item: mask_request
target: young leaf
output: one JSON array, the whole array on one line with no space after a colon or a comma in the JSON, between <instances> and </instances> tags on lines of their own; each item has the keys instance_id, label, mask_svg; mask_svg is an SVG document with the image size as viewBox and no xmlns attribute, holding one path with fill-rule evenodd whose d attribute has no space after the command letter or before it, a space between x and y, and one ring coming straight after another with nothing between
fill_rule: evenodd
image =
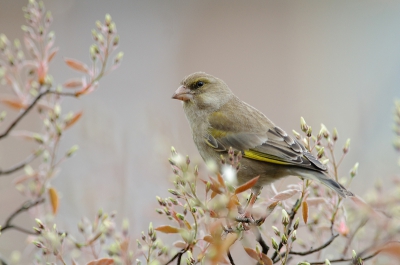
<instances>
[{"instance_id":1,"label":"young leaf","mask_svg":"<svg viewBox=\"0 0 400 265\"><path fill-rule=\"evenodd\" d=\"M49 193L50 200L52 208L52 211L54 215L57 213L59 206L59 198L57 192L54 188L50 187L48 191Z\"/></svg>"},{"instance_id":2,"label":"young leaf","mask_svg":"<svg viewBox=\"0 0 400 265\"><path fill-rule=\"evenodd\" d=\"M243 192L247 190L252 188L257 182L259 178L259 176L256 177L252 179L240 186L235 189L235 194L238 194Z\"/></svg>"},{"instance_id":3,"label":"young leaf","mask_svg":"<svg viewBox=\"0 0 400 265\"><path fill-rule=\"evenodd\" d=\"M270 199L276 201L280 201L285 200L290 198L297 193L301 191L294 189L291 189L287 190L280 192Z\"/></svg>"},{"instance_id":4,"label":"young leaf","mask_svg":"<svg viewBox=\"0 0 400 265\"><path fill-rule=\"evenodd\" d=\"M75 70L86 73L89 73L89 69L87 65L82 62L79 61L75 59L68 58L64 58L65 61L68 66Z\"/></svg>"},{"instance_id":5,"label":"young leaf","mask_svg":"<svg viewBox=\"0 0 400 265\"><path fill-rule=\"evenodd\" d=\"M9 107L16 110L24 109L28 106L26 104L21 101L23 100L17 99L0 99L0 102Z\"/></svg>"},{"instance_id":6,"label":"young leaf","mask_svg":"<svg viewBox=\"0 0 400 265\"><path fill-rule=\"evenodd\" d=\"M155 230L160 231L160 232L169 234L170 233L179 233L179 228L174 227L167 225L163 225L165 226L160 226L156 228L155 229Z\"/></svg>"},{"instance_id":7,"label":"young leaf","mask_svg":"<svg viewBox=\"0 0 400 265\"><path fill-rule=\"evenodd\" d=\"M187 246L187 244L183 241L177 241L173 243L173 247L174 246L177 248L185 249Z\"/></svg>"},{"instance_id":8,"label":"young leaf","mask_svg":"<svg viewBox=\"0 0 400 265\"><path fill-rule=\"evenodd\" d=\"M305 224L307 224L309 212L308 209L308 205L307 201L303 201L302 204L302 208L303 220Z\"/></svg>"},{"instance_id":9,"label":"young leaf","mask_svg":"<svg viewBox=\"0 0 400 265\"><path fill-rule=\"evenodd\" d=\"M102 259L94 260L86 264L87 265L111 265L115 264L114 261L114 259L108 258L100 258Z\"/></svg>"}]
</instances>

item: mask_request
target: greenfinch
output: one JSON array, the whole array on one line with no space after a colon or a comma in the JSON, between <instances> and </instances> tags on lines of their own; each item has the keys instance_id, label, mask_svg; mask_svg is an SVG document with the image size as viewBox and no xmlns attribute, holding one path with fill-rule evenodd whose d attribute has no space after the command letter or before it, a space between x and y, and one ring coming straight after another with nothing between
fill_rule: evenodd
<instances>
[{"instance_id":1,"label":"greenfinch","mask_svg":"<svg viewBox=\"0 0 400 265\"><path fill-rule=\"evenodd\" d=\"M225 154L232 147L235 152L242 152L241 167L237 174L238 183L242 184L259 175L257 183L253 188L253 192L258 192L262 187L287 176L295 176L318 181L335 191L342 197L353 196L353 194L340 184L328 176L326 166L319 161L296 139L288 135L285 131L278 127L262 113L255 108L244 102L234 95L225 82L220 79L203 72L196 72L184 78L171 98L183 101L183 108L190 126L194 142L201 156L206 162L210 160L216 162L220 161L221 154Z\"/></svg>"}]
</instances>

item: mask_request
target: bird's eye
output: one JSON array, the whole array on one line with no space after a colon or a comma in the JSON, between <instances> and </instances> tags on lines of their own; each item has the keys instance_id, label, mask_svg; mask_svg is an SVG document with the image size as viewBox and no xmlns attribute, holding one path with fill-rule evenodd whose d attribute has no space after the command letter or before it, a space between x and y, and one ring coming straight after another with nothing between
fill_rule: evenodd
<instances>
[{"instance_id":1,"label":"bird's eye","mask_svg":"<svg viewBox=\"0 0 400 265\"><path fill-rule=\"evenodd\" d=\"M196 88L202 87L204 84L204 82L202 81L198 81L196 84Z\"/></svg>"}]
</instances>

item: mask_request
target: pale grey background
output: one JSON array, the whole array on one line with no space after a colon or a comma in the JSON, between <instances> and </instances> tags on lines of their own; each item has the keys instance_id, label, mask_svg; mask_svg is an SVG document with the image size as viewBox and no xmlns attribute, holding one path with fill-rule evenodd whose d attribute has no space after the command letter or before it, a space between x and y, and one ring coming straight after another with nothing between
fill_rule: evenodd
<instances>
[{"instance_id":1,"label":"pale grey background","mask_svg":"<svg viewBox=\"0 0 400 265\"><path fill-rule=\"evenodd\" d=\"M110 13L115 21L121 38L120 50L126 53L121 67L103 80L95 93L77 100L66 99L63 105L65 109L84 110L84 115L79 124L66 133L60 150L65 150L75 143L80 146L79 153L62 166L62 172L53 183L63 196L57 220L59 225L74 232L76 222L83 216L93 216L99 207L107 211L116 210L120 216L129 217L134 235L147 228L147 224L155 215L156 195L167 196L168 179L170 172L167 160L170 146L174 145L181 153L191 155L193 161L201 161L192 141L189 128L179 102L170 98L183 76L200 70L222 78L240 98L258 108L285 130L298 129L300 115L317 131L322 121L329 129L337 126L342 145L347 137L352 138L351 151L341 171L344 176L355 162L360 162L359 174L353 183L352 190L361 194L378 178L388 179L399 172L397 155L391 145L393 136L391 129L394 97L400 97L400 1L252 1L153 1L134 1L76 0L72 1L45 1L47 8L52 11L54 18L53 27L60 52L52 64L51 73L59 84L76 74L64 65L62 57L74 57L89 62L88 49L92 41L90 32L96 20L104 18L105 13ZM24 21L21 9L27 0L0 0L0 31L12 39L22 36L20 28ZM13 177L0 177L0 224L24 200L12 187ZM31 150L31 146L9 139L0 142L0 168L12 165ZM24 235L14 231L8 231L0 237L0 253L7 258L14 248L24 249ZM39 128L35 115L31 115L18 127L22 129ZM22 217L17 220L27 227L33 226Z\"/></svg>"}]
</instances>

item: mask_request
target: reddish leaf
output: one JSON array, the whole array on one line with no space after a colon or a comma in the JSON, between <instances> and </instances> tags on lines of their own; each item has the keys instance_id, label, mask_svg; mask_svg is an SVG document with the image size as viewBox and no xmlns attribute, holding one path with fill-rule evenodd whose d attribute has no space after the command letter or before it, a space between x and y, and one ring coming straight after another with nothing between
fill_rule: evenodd
<instances>
[{"instance_id":1,"label":"reddish leaf","mask_svg":"<svg viewBox=\"0 0 400 265\"><path fill-rule=\"evenodd\" d=\"M306 201L303 201L302 204L302 208L303 220L305 224L307 224L309 212L308 209L308 205Z\"/></svg>"},{"instance_id":2,"label":"reddish leaf","mask_svg":"<svg viewBox=\"0 0 400 265\"><path fill-rule=\"evenodd\" d=\"M114 260L110 258L101 258L103 259L94 260L86 264L87 265L112 265L114 264Z\"/></svg>"},{"instance_id":3,"label":"reddish leaf","mask_svg":"<svg viewBox=\"0 0 400 265\"><path fill-rule=\"evenodd\" d=\"M249 256L254 259L258 261L260 260L260 256L258 255L256 251L250 248L244 247L244 249Z\"/></svg>"},{"instance_id":4,"label":"reddish leaf","mask_svg":"<svg viewBox=\"0 0 400 265\"><path fill-rule=\"evenodd\" d=\"M50 61L51 63L51 61L54 57L58 51L58 48L53 49L50 53L50 55L49 55L47 60L49 64Z\"/></svg>"},{"instance_id":5,"label":"reddish leaf","mask_svg":"<svg viewBox=\"0 0 400 265\"><path fill-rule=\"evenodd\" d=\"M186 226L190 231L192 228L188 221L186 220L184 220L184 222Z\"/></svg>"},{"instance_id":6,"label":"reddish leaf","mask_svg":"<svg viewBox=\"0 0 400 265\"><path fill-rule=\"evenodd\" d=\"M218 194L216 192L212 191L211 195L211 199L212 199Z\"/></svg>"},{"instance_id":7,"label":"reddish leaf","mask_svg":"<svg viewBox=\"0 0 400 265\"><path fill-rule=\"evenodd\" d=\"M235 243L238 238L238 234L234 233L229 233L224 240L221 247L221 251L223 251L223 253L227 253L228 249Z\"/></svg>"},{"instance_id":8,"label":"reddish leaf","mask_svg":"<svg viewBox=\"0 0 400 265\"><path fill-rule=\"evenodd\" d=\"M261 253L261 258L264 264L265 265L273 265L273 261L266 255L263 253Z\"/></svg>"},{"instance_id":9,"label":"reddish leaf","mask_svg":"<svg viewBox=\"0 0 400 265\"><path fill-rule=\"evenodd\" d=\"M73 118L71 118L66 121L65 122L65 127L63 128L67 129L77 122L81 117L83 113L81 112L83 111L76 113L71 117Z\"/></svg>"},{"instance_id":10,"label":"reddish leaf","mask_svg":"<svg viewBox=\"0 0 400 265\"><path fill-rule=\"evenodd\" d=\"M75 59L68 58L64 58L65 61L68 66L75 70L86 73L89 73L89 70L87 65Z\"/></svg>"},{"instance_id":11,"label":"reddish leaf","mask_svg":"<svg viewBox=\"0 0 400 265\"><path fill-rule=\"evenodd\" d=\"M76 79L71 79L66 81L63 85L65 88L72 88L81 87L83 84L81 79L75 78Z\"/></svg>"},{"instance_id":12,"label":"reddish leaf","mask_svg":"<svg viewBox=\"0 0 400 265\"><path fill-rule=\"evenodd\" d=\"M218 194L221 194L221 192L222 194L221 187L218 181L211 177L210 176L211 183L211 187L210 185L211 190Z\"/></svg>"},{"instance_id":13,"label":"reddish leaf","mask_svg":"<svg viewBox=\"0 0 400 265\"><path fill-rule=\"evenodd\" d=\"M220 186L225 187L225 183L223 178L221 174L218 173L217 176L218 181L220 185Z\"/></svg>"},{"instance_id":14,"label":"reddish leaf","mask_svg":"<svg viewBox=\"0 0 400 265\"><path fill-rule=\"evenodd\" d=\"M48 189L50 200L52 208L52 211L54 215L57 213L59 206L59 197L56 190L52 187Z\"/></svg>"},{"instance_id":15,"label":"reddish leaf","mask_svg":"<svg viewBox=\"0 0 400 265\"><path fill-rule=\"evenodd\" d=\"M259 178L259 176L256 177L252 179L240 186L235 189L235 194L238 194L243 192L253 187L257 182Z\"/></svg>"},{"instance_id":16,"label":"reddish leaf","mask_svg":"<svg viewBox=\"0 0 400 265\"><path fill-rule=\"evenodd\" d=\"M395 242L390 242L379 248L378 247L378 251L380 251L380 254L387 254L400 260L400 242L393 241Z\"/></svg>"},{"instance_id":17,"label":"reddish leaf","mask_svg":"<svg viewBox=\"0 0 400 265\"><path fill-rule=\"evenodd\" d=\"M291 189L287 190L280 192L270 199L276 201L280 201L285 200L290 198L297 193L301 191L294 189Z\"/></svg>"},{"instance_id":18,"label":"reddish leaf","mask_svg":"<svg viewBox=\"0 0 400 265\"><path fill-rule=\"evenodd\" d=\"M174 227L167 225L163 225L165 226L160 226L156 228L155 229L155 230L165 233L169 234L170 233L179 233L179 228Z\"/></svg>"},{"instance_id":19,"label":"reddish leaf","mask_svg":"<svg viewBox=\"0 0 400 265\"><path fill-rule=\"evenodd\" d=\"M9 107L16 110L25 109L26 109L27 105L19 99L0 99L0 102Z\"/></svg>"},{"instance_id":20,"label":"reddish leaf","mask_svg":"<svg viewBox=\"0 0 400 265\"><path fill-rule=\"evenodd\" d=\"M213 244L214 240L212 236L211 235L208 235L204 236L203 240L204 240L209 243L212 244Z\"/></svg>"}]
</instances>

